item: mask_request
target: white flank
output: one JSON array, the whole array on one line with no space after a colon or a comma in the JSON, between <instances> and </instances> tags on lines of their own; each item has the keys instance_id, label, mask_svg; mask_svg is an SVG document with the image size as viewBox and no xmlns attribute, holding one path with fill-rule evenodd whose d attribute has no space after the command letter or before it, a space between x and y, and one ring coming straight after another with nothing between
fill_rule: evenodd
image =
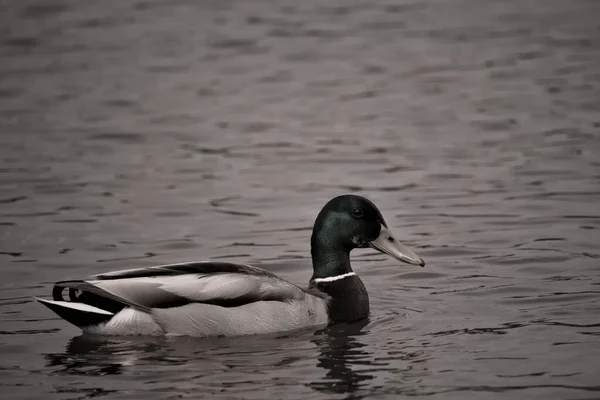
<instances>
[{"instance_id":1,"label":"white flank","mask_svg":"<svg viewBox=\"0 0 600 400\"><path fill-rule=\"evenodd\" d=\"M322 278L315 278L314 281L316 283L321 283L332 282L356 275L355 272L351 272L344 274L330 277Z\"/></svg>"},{"instance_id":2,"label":"white flank","mask_svg":"<svg viewBox=\"0 0 600 400\"><path fill-rule=\"evenodd\" d=\"M164 330L155 322L150 314L131 308L124 308L106 323L95 326L90 326L83 329L85 332L102 335L125 336L139 335L150 336L160 336L165 334Z\"/></svg>"},{"instance_id":3,"label":"white flank","mask_svg":"<svg viewBox=\"0 0 600 400\"><path fill-rule=\"evenodd\" d=\"M114 315L113 313L87 304L75 302L60 301L48 300L36 298L37 301L44 303L54 304L62 307L87 312L106 315Z\"/></svg>"}]
</instances>

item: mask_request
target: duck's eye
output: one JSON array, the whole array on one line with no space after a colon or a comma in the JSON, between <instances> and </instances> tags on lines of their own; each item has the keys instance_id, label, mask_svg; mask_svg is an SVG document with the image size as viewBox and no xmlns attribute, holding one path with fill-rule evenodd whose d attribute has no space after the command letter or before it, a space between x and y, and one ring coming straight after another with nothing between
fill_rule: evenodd
<instances>
[{"instance_id":1,"label":"duck's eye","mask_svg":"<svg viewBox=\"0 0 600 400\"><path fill-rule=\"evenodd\" d=\"M354 218L361 218L365 215L364 214L363 210L359 208L354 208L351 213Z\"/></svg>"}]
</instances>

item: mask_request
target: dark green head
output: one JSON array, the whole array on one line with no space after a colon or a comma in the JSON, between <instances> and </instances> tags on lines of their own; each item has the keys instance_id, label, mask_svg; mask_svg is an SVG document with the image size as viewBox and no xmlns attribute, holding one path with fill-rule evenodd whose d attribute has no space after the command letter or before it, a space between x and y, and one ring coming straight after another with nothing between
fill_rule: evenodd
<instances>
[{"instance_id":1,"label":"dark green head","mask_svg":"<svg viewBox=\"0 0 600 400\"><path fill-rule=\"evenodd\" d=\"M382 226L387 227L383 217L375 205L367 199L359 196L351 195L343 195L334 198L327 203L318 215L314 225L311 243L314 246L318 244L322 246L342 249L349 252L354 248L361 248L368 247L368 243L378 237Z\"/></svg>"},{"instance_id":2,"label":"dark green head","mask_svg":"<svg viewBox=\"0 0 600 400\"><path fill-rule=\"evenodd\" d=\"M319 213L315 222L311 239L311 249L315 277L333 276L351 271L349 260L349 254L352 249L359 248L371 247L394 258L407 263L424 266L423 260L399 242L389 229L381 213L373 203L364 197L353 195L343 195L330 200Z\"/></svg>"}]
</instances>

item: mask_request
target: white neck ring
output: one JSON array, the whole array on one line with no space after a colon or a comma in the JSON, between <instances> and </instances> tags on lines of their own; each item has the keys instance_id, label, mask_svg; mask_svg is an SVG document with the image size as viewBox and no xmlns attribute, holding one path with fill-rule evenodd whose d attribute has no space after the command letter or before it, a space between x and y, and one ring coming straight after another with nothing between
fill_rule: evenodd
<instances>
[{"instance_id":1,"label":"white neck ring","mask_svg":"<svg viewBox=\"0 0 600 400\"><path fill-rule=\"evenodd\" d=\"M313 281L316 283L321 283L332 282L356 275L355 272L351 272L340 275L322 278L315 278Z\"/></svg>"}]
</instances>

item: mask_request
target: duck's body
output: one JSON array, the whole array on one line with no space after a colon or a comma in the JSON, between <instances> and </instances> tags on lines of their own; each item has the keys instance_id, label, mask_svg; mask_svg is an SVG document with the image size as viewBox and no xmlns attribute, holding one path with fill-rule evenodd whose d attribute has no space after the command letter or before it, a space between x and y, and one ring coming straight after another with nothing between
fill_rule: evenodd
<instances>
[{"instance_id":1,"label":"duck's body","mask_svg":"<svg viewBox=\"0 0 600 400\"><path fill-rule=\"evenodd\" d=\"M369 303L366 287L350 267L349 253L352 248L369 246L408 263L424 265L422 260L399 243L392 237L383 218L375 206L364 198L346 195L335 198L326 205L317 218L311 241L311 248L314 272L307 289L303 289L265 270L247 265L217 262L194 262L112 272L93 276L88 279L57 282L53 291L53 300L36 299L60 316L86 332L107 335L156 335L231 336L279 332L332 323L356 321L369 315ZM64 288L69 290L68 301L63 296Z\"/></svg>"},{"instance_id":2,"label":"duck's body","mask_svg":"<svg viewBox=\"0 0 600 400\"><path fill-rule=\"evenodd\" d=\"M152 335L233 336L245 334L257 334L291 330L307 326L328 324L327 308L330 298L318 290L304 290L260 268L230 263L210 262L176 264L115 272L93 276L86 280L58 282L54 288L54 301L38 299L63 318L90 333L110 335ZM69 288L69 301L65 301L62 296L63 288Z\"/></svg>"}]
</instances>

